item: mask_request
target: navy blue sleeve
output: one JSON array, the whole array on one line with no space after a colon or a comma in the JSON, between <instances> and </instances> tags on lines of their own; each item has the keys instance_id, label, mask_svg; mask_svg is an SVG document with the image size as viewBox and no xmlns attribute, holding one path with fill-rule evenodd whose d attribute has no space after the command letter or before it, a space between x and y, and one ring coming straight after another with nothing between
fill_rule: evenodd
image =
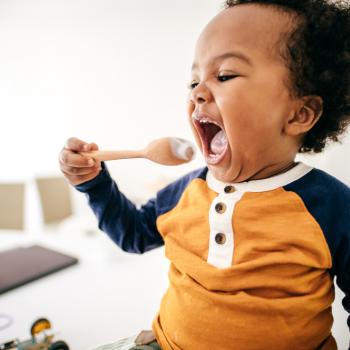
<instances>
[{"instance_id":1,"label":"navy blue sleeve","mask_svg":"<svg viewBox=\"0 0 350 350\"><path fill-rule=\"evenodd\" d=\"M332 276L336 278L336 282L340 289L345 293L345 297L342 302L345 310L350 314L350 189L345 185L335 178L319 170L314 169L302 178L286 186L285 189L296 192L303 200L308 210L313 216L319 224L324 234L330 250L332 258L332 268L330 272ZM350 329L350 316L347 322Z\"/></svg>"},{"instance_id":2,"label":"navy blue sleeve","mask_svg":"<svg viewBox=\"0 0 350 350\"><path fill-rule=\"evenodd\" d=\"M86 194L88 198L89 204L98 219L98 224L100 229L108 234L113 241L124 251L136 253L142 253L158 247L164 244L163 240L157 229L156 222L158 216L161 215L175 207L185 189L194 178L206 179L207 168L203 168L194 171L182 177L158 192L156 198L150 200L139 209L120 192L116 184L111 177L104 163L102 163L102 170L98 176L92 180L76 186L76 189Z\"/></svg>"},{"instance_id":3,"label":"navy blue sleeve","mask_svg":"<svg viewBox=\"0 0 350 350\"><path fill-rule=\"evenodd\" d=\"M101 230L107 233L112 240L124 251L140 254L163 245L163 240L156 227L156 221L157 217L156 210L156 200L152 199L139 209L120 192L116 184L113 180L104 164L103 168L99 175L92 180L77 186L76 189L86 194L88 199L89 204L98 220L98 225Z\"/></svg>"}]
</instances>

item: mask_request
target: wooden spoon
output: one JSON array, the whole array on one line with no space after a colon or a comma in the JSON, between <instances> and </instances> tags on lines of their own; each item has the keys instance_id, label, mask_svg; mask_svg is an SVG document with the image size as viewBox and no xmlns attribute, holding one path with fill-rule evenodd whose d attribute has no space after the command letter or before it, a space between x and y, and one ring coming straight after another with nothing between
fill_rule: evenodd
<instances>
[{"instance_id":1,"label":"wooden spoon","mask_svg":"<svg viewBox=\"0 0 350 350\"><path fill-rule=\"evenodd\" d=\"M194 158L195 150L191 142L180 138L167 137L158 139L157 139L149 143L144 149L138 150L103 151L79 152L82 155L90 157L100 161L104 161L124 159L135 158L145 158L157 163L164 165L178 165L189 162Z\"/></svg>"}]
</instances>

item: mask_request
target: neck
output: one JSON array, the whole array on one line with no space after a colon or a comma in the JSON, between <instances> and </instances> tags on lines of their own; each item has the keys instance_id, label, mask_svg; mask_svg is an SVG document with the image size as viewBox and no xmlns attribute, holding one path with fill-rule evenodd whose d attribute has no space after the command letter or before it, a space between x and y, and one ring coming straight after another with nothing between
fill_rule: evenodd
<instances>
[{"instance_id":1,"label":"neck","mask_svg":"<svg viewBox=\"0 0 350 350\"><path fill-rule=\"evenodd\" d=\"M292 160L288 160L288 161L276 164L269 165L261 169L251 177L245 181L258 180L269 178L286 172L291 169L297 164L294 159Z\"/></svg>"}]
</instances>

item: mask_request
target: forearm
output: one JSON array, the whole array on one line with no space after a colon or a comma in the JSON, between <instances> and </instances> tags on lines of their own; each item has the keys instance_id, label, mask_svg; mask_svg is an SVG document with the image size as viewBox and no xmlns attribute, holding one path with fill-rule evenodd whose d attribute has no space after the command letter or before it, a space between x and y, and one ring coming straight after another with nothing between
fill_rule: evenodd
<instances>
[{"instance_id":1,"label":"forearm","mask_svg":"<svg viewBox=\"0 0 350 350\"><path fill-rule=\"evenodd\" d=\"M138 253L142 253L163 245L163 241L156 228L156 213L154 200L149 201L146 205L139 209L120 192L116 184L111 178L107 169L103 166L101 173L94 179L81 185L76 186L77 190L81 191L87 195L89 203L98 220L99 228L108 234L113 241L122 249L129 252Z\"/></svg>"}]
</instances>

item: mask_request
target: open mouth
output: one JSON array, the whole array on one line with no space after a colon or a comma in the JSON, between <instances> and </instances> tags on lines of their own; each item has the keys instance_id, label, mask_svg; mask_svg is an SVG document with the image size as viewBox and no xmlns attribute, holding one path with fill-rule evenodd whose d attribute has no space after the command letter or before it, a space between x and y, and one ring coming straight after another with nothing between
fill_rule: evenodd
<instances>
[{"instance_id":1,"label":"open mouth","mask_svg":"<svg viewBox=\"0 0 350 350\"><path fill-rule=\"evenodd\" d=\"M228 142L226 134L223 128L219 124L208 118L200 116L193 118L194 125L200 137L202 145L203 153L206 159L207 163L214 165L220 162L226 153L228 146Z\"/></svg>"}]
</instances>

